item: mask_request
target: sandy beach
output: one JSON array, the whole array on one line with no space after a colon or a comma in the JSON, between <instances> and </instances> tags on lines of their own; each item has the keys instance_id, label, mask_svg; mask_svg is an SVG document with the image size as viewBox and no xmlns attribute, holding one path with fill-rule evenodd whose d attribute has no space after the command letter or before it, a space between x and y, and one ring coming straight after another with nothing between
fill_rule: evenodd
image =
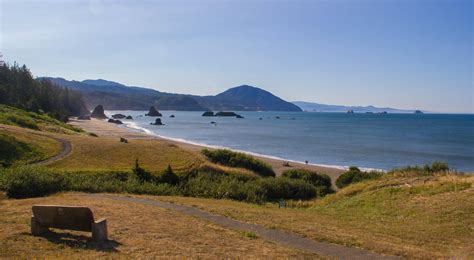
<instances>
[{"instance_id":1,"label":"sandy beach","mask_svg":"<svg viewBox=\"0 0 474 260\"><path fill-rule=\"evenodd\" d=\"M131 129L124 126L119 126L102 120L94 119L88 120L83 120L71 119L69 123L70 124L81 128L87 132L96 134L99 136L133 139L159 139L165 142L168 142L176 145L183 149L195 152L199 152L206 147L198 145L166 139L140 132ZM343 171L342 169L327 167L308 164L309 165L295 162L290 162L290 167L282 165L286 162L283 160L275 159L262 156L254 156L271 165L277 174L278 175L282 173L285 170L293 168L302 168L312 170L329 175L334 182Z\"/></svg>"}]
</instances>

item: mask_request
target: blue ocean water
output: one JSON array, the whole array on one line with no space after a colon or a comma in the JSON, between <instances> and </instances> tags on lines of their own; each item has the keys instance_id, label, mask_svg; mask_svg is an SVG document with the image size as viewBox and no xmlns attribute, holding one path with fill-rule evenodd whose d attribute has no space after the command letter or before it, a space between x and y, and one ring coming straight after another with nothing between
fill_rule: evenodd
<instances>
[{"instance_id":1,"label":"blue ocean water","mask_svg":"<svg viewBox=\"0 0 474 260\"><path fill-rule=\"evenodd\" d=\"M245 119L218 117L201 117L202 112L162 111L163 115L162 119L164 126L149 125L155 119L143 116L146 111L107 111L108 114L121 113L134 116L134 120L123 120L127 127L143 130L160 136L204 145L217 146L296 161L308 161L313 164L337 166L354 166L387 170L401 166L426 164L437 160L446 162L456 170L474 172L474 115L434 114L360 114L289 112L239 112ZM169 118L172 113L176 118ZM217 124L210 124L211 120Z\"/></svg>"}]
</instances>

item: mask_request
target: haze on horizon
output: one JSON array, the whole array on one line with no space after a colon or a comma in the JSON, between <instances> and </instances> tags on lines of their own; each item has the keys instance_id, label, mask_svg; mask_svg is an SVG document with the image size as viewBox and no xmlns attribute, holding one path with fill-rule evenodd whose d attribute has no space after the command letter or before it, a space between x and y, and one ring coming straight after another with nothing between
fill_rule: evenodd
<instances>
[{"instance_id":1,"label":"haze on horizon","mask_svg":"<svg viewBox=\"0 0 474 260\"><path fill-rule=\"evenodd\" d=\"M473 5L471 0L395 1L382 0L290 1L219 1L215 0L183 1L119 1L111 0L79 1L20 1L0 0L0 50L7 62L25 64L38 76L51 76L77 80L102 78L129 85L149 87L165 92L213 95L235 86L245 84L260 87L290 101L296 100L341 105L370 105L441 112L474 113L473 60Z\"/></svg>"}]
</instances>

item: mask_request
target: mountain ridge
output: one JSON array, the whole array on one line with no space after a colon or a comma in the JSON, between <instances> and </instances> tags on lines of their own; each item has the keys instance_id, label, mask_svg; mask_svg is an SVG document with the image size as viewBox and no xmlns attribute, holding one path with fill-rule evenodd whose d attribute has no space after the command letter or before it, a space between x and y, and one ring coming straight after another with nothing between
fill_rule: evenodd
<instances>
[{"instance_id":1,"label":"mountain ridge","mask_svg":"<svg viewBox=\"0 0 474 260\"><path fill-rule=\"evenodd\" d=\"M146 110L151 106L155 106L159 109L164 110L203 111L211 110L216 111L230 110L239 111L302 111L299 107L278 97L267 91L259 88L247 85L236 86L214 96L202 96L183 94L168 93L144 87L131 86L127 86L120 83L103 79L92 80L88 79L82 81L68 80L58 77L41 77L41 79L47 79L57 85L74 89L82 93L89 109L101 104L107 109L112 110Z\"/></svg>"},{"instance_id":2,"label":"mountain ridge","mask_svg":"<svg viewBox=\"0 0 474 260\"><path fill-rule=\"evenodd\" d=\"M394 113L414 113L416 110L405 109L401 109L386 107L376 107L372 105L364 106L356 106L334 105L324 104L311 102L297 101L292 101L292 103L300 107L303 111L310 112L346 112L350 110L361 113L379 113L383 112Z\"/></svg>"}]
</instances>

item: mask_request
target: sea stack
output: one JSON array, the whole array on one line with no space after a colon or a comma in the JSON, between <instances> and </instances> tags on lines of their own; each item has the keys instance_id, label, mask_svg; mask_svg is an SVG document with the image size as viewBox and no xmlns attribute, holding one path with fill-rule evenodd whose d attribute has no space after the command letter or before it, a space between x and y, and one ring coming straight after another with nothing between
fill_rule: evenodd
<instances>
[{"instance_id":1,"label":"sea stack","mask_svg":"<svg viewBox=\"0 0 474 260\"><path fill-rule=\"evenodd\" d=\"M149 123L152 125L163 125L163 123L162 123L160 118L157 118L155 121L155 123Z\"/></svg>"},{"instance_id":2,"label":"sea stack","mask_svg":"<svg viewBox=\"0 0 474 260\"><path fill-rule=\"evenodd\" d=\"M102 119L106 119L107 117L104 112L104 109L102 105L97 105L99 106L96 106L91 115L92 118Z\"/></svg>"},{"instance_id":3,"label":"sea stack","mask_svg":"<svg viewBox=\"0 0 474 260\"><path fill-rule=\"evenodd\" d=\"M235 117L239 116L234 112L231 112L219 111L221 112L217 112L215 115L215 116L220 117Z\"/></svg>"},{"instance_id":4,"label":"sea stack","mask_svg":"<svg viewBox=\"0 0 474 260\"><path fill-rule=\"evenodd\" d=\"M122 114L116 114L112 115L112 118L117 119L122 119L126 118L126 115Z\"/></svg>"},{"instance_id":5,"label":"sea stack","mask_svg":"<svg viewBox=\"0 0 474 260\"><path fill-rule=\"evenodd\" d=\"M110 123L119 124L123 124L123 122L117 119L109 119L108 122Z\"/></svg>"},{"instance_id":6,"label":"sea stack","mask_svg":"<svg viewBox=\"0 0 474 260\"><path fill-rule=\"evenodd\" d=\"M157 117L161 117L162 115L163 114L159 113L160 112L156 110L154 106L151 106L149 111L146 115L145 113L146 116Z\"/></svg>"},{"instance_id":7,"label":"sea stack","mask_svg":"<svg viewBox=\"0 0 474 260\"><path fill-rule=\"evenodd\" d=\"M202 116L205 117L210 117L214 116L214 112L210 111L207 111L203 113Z\"/></svg>"}]
</instances>

